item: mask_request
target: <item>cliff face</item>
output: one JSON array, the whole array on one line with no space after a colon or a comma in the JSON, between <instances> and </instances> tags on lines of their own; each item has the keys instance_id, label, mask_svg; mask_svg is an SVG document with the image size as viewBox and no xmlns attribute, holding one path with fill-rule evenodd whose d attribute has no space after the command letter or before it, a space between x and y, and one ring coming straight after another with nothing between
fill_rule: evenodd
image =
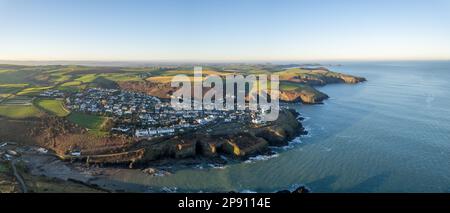
<instances>
[{"instance_id":1,"label":"cliff face","mask_svg":"<svg viewBox=\"0 0 450 213\"><path fill-rule=\"evenodd\" d=\"M366 80L366 79L362 77L359 77L347 75L341 75L340 78L345 82L343 83L351 84L355 84L359 83L367 81Z\"/></svg>"},{"instance_id":2,"label":"cliff face","mask_svg":"<svg viewBox=\"0 0 450 213\"><path fill-rule=\"evenodd\" d=\"M319 91L312 88L311 89L310 91L304 90L284 91L280 91L280 101L289 102L300 102L308 104L316 104L321 103L325 100L329 98L328 95L325 94Z\"/></svg>"},{"instance_id":3,"label":"cliff face","mask_svg":"<svg viewBox=\"0 0 450 213\"><path fill-rule=\"evenodd\" d=\"M217 157L220 155L225 155L237 158L245 158L249 156L266 153L270 151L269 146L282 146L287 145L290 140L299 135L305 133L301 124L297 119L298 114L292 110L282 110L277 121L272 122L266 126L260 127L246 127L232 134L223 135L197 134L189 134L178 136L165 140L157 142L147 141L143 141L134 149L145 149L144 157L140 160L144 162L167 158L174 158L174 159L195 157L199 156L208 157Z\"/></svg>"},{"instance_id":4,"label":"cliff face","mask_svg":"<svg viewBox=\"0 0 450 213\"><path fill-rule=\"evenodd\" d=\"M299 114L293 110L284 110L280 112L278 120L274 122L270 125L265 127L253 129L253 133L257 136L267 140L270 146L283 146L288 145L288 142L299 135L306 134L306 132L304 128L297 118Z\"/></svg>"}]
</instances>

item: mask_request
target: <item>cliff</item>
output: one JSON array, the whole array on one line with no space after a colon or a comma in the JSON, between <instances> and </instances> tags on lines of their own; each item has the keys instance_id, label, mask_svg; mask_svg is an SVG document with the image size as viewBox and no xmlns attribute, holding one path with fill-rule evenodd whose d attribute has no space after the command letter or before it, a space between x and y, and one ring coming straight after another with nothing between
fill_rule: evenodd
<instances>
[{"instance_id":1,"label":"cliff","mask_svg":"<svg viewBox=\"0 0 450 213\"><path fill-rule=\"evenodd\" d=\"M329 96L328 95L317 90L312 87L307 87L307 89L303 89L306 87L304 85L303 88L299 89L291 90L281 90L280 93L280 101L289 102L300 102L308 104L316 104L321 103L325 100L329 98Z\"/></svg>"},{"instance_id":2,"label":"cliff","mask_svg":"<svg viewBox=\"0 0 450 213\"><path fill-rule=\"evenodd\" d=\"M278 119L269 125L264 127L252 129L252 132L258 137L260 137L268 141L270 146L283 146L288 145L288 142L298 136L307 133L304 128L302 124L299 122L297 118L300 115L294 110L284 110L281 111Z\"/></svg>"},{"instance_id":3,"label":"cliff","mask_svg":"<svg viewBox=\"0 0 450 213\"><path fill-rule=\"evenodd\" d=\"M277 73L280 77L280 100L287 102L302 102L308 104L317 104L330 97L314 88L316 86L323 86L329 84L343 83L348 84L354 84L366 81L366 78L354 76L330 71L326 68L320 67L318 68L313 68L291 69Z\"/></svg>"},{"instance_id":4,"label":"cliff","mask_svg":"<svg viewBox=\"0 0 450 213\"><path fill-rule=\"evenodd\" d=\"M297 119L298 114L293 110L281 110L278 120L263 126L248 126L240 128L240 131L235 131L231 134L226 134L220 133L216 134L196 133L177 136L168 139L148 141L142 141L133 149L145 149L141 162L170 158L178 159L182 158L203 157L217 157L220 155L226 155L231 157L240 158L266 153L270 151L269 146L285 146L291 140L297 136L305 133L303 126Z\"/></svg>"}]
</instances>

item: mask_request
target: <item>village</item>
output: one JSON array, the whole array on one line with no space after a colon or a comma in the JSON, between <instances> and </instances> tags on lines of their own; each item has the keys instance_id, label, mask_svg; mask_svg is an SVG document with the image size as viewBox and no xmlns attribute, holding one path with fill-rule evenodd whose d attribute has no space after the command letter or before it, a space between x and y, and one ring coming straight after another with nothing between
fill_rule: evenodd
<instances>
[{"instance_id":1,"label":"village","mask_svg":"<svg viewBox=\"0 0 450 213\"><path fill-rule=\"evenodd\" d=\"M91 88L82 92L71 95L65 99L65 107L70 110L83 113L106 116L114 119L114 126L111 130L111 134L120 134L142 138L149 138L173 135L190 131L207 128L212 125L217 125L221 123L237 122L245 124L264 124L259 117L258 112L233 110L229 111L219 110L176 110L171 107L170 102L163 101L156 97L145 94L114 89Z\"/></svg>"}]
</instances>

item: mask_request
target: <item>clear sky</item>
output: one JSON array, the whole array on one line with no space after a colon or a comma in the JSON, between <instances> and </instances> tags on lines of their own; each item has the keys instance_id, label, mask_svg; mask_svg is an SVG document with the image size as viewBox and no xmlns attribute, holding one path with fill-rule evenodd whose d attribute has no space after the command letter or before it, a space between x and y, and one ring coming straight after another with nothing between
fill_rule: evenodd
<instances>
[{"instance_id":1,"label":"clear sky","mask_svg":"<svg viewBox=\"0 0 450 213\"><path fill-rule=\"evenodd\" d=\"M127 0L0 0L0 60L109 60L182 61L214 61L261 60L265 61L314 60L446 59L450 59L450 0L442 0L278 0Z\"/></svg>"}]
</instances>

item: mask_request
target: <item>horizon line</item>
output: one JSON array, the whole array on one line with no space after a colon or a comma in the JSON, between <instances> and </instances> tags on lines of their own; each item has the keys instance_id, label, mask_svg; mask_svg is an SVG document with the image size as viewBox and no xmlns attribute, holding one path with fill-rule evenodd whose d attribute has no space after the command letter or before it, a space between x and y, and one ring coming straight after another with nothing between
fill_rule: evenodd
<instances>
[{"instance_id":1,"label":"horizon line","mask_svg":"<svg viewBox=\"0 0 450 213\"><path fill-rule=\"evenodd\" d=\"M446 59L431 59L425 58L427 59L328 59L306 60L288 60L290 59L282 60L220 60L82 60L78 59L62 60L20 60L0 59L0 64L4 64L19 65L38 63L40 65L84 65L79 63L106 63L115 64L124 63L137 64L141 63L154 64L215 64L240 63L256 64L273 63L298 63L303 64L326 63L353 62L394 62L396 61L401 62L416 61L420 62L421 61L425 62L430 61L450 61L450 58Z\"/></svg>"}]
</instances>

